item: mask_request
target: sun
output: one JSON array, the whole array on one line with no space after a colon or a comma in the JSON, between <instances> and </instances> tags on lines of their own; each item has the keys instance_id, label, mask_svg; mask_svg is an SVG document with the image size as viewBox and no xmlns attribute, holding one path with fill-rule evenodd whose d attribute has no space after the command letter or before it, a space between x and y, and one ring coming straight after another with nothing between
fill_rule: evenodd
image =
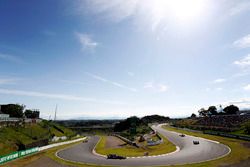
<instances>
[{"instance_id":1,"label":"sun","mask_svg":"<svg viewBox=\"0 0 250 167\"><path fill-rule=\"evenodd\" d=\"M201 0L169 0L165 1L168 2L169 8L174 15L181 20L190 20L196 18L200 16L204 10L205 1Z\"/></svg>"},{"instance_id":2,"label":"sun","mask_svg":"<svg viewBox=\"0 0 250 167\"><path fill-rule=\"evenodd\" d=\"M208 6L208 1L206 0L155 0L150 2L151 10L150 8L152 14L154 18L162 21L165 19L173 19L176 21L184 23L189 23L195 21L196 21L201 18L206 11L206 7Z\"/></svg>"}]
</instances>

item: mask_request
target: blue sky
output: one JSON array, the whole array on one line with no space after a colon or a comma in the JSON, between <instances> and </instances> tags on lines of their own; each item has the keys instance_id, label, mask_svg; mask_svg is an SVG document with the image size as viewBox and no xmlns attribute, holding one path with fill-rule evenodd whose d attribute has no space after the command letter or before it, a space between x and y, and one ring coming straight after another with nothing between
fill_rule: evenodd
<instances>
[{"instance_id":1,"label":"blue sky","mask_svg":"<svg viewBox=\"0 0 250 167\"><path fill-rule=\"evenodd\" d=\"M28 0L20 2L16 0L1 0L0 5L0 103L17 103L24 104L29 108L40 109L43 118L53 116L56 104L58 105L58 119L95 117L96 118L125 117L133 115L142 116L152 114L159 114L174 117L188 116L202 107L221 104L225 106L232 103L244 108L250 108L250 5L250 1L228 0L219 1L213 0L152 0L108 0L96 0L34 1Z\"/></svg>"}]
</instances>

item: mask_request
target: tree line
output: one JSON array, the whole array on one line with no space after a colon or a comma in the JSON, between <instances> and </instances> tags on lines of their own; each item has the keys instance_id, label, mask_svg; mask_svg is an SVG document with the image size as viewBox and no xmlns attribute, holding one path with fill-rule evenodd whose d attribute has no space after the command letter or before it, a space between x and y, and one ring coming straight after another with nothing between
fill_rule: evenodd
<instances>
[{"instance_id":1,"label":"tree line","mask_svg":"<svg viewBox=\"0 0 250 167\"><path fill-rule=\"evenodd\" d=\"M26 107L25 105L15 104L7 104L5 105L1 105L1 109L0 111L5 114L7 114L11 117L20 118L39 118L40 114L40 111L36 109L25 109Z\"/></svg>"},{"instance_id":2,"label":"tree line","mask_svg":"<svg viewBox=\"0 0 250 167\"><path fill-rule=\"evenodd\" d=\"M198 110L198 113L200 117L206 117L218 115L235 115L239 113L239 108L237 106L233 105L228 105L230 106L227 106L221 110L219 112L216 106L209 106L208 109L200 108L202 109ZM193 118L197 116L194 113L190 116ZM222 108L221 105L220 107Z\"/></svg>"}]
</instances>

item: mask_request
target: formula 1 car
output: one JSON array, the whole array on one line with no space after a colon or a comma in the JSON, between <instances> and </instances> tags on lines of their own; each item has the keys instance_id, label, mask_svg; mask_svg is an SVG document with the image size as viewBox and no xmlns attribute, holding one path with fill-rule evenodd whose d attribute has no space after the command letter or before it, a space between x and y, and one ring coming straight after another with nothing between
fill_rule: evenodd
<instances>
[{"instance_id":1,"label":"formula 1 car","mask_svg":"<svg viewBox=\"0 0 250 167\"><path fill-rule=\"evenodd\" d=\"M180 134L179 136L181 137L185 137L185 134Z\"/></svg>"},{"instance_id":2,"label":"formula 1 car","mask_svg":"<svg viewBox=\"0 0 250 167\"><path fill-rule=\"evenodd\" d=\"M108 154L107 157L107 159L121 159L119 160L123 159L126 159L126 157L117 155L115 154Z\"/></svg>"},{"instance_id":3,"label":"formula 1 car","mask_svg":"<svg viewBox=\"0 0 250 167\"><path fill-rule=\"evenodd\" d=\"M199 143L199 141L193 141L194 146L195 145L198 145Z\"/></svg>"}]
</instances>

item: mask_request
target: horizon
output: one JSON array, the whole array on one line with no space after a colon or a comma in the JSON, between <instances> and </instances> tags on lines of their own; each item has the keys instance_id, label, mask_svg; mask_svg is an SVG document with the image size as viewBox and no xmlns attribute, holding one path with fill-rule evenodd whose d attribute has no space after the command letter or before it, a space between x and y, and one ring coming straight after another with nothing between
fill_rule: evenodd
<instances>
[{"instance_id":1,"label":"horizon","mask_svg":"<svg viewBox=\"0 0 250 167\"><path fill-rule=\"evenodd\" d=\"M188 117L193 113L197 114L200 108L206 108L212 105L216 106L220 105L225 106L232 104L238 106L241 110L250 108L250 2L246 0L229 0L220 2L213 0L192 0L188 1L174 0L145 0L109 1L101 0L51 1L47 0L35 2L30 0L24 2L3 0L0 5L0 104L17 103L24 104L29 108L35 108L41 110L41 118L47 119L54 114L56 106L58 105L57 119L84 118L126 118L133 115L139 117L156 114L176 118Z\"/></svg>"}]
</instances>

